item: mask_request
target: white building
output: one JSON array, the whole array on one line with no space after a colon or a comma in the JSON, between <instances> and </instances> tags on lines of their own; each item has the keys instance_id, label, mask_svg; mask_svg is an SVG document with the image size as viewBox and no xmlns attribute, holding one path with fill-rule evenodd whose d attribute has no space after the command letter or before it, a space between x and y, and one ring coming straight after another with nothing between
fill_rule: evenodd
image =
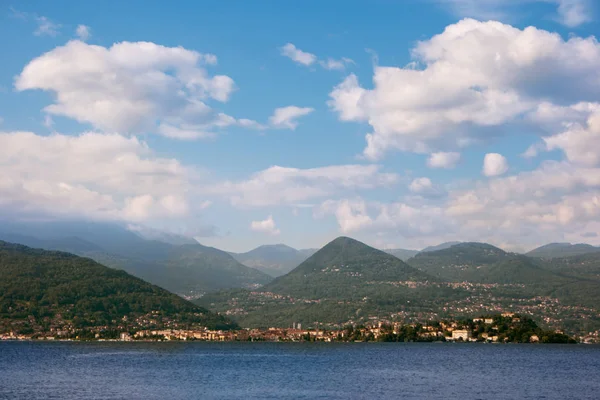
<instances>
[{"instance_id":1,"label":"white building","mask_svg":"<svg viewBox=\"0 0 600 400\"><path fill-rule=\"evenodd\" d=\"M472 332L469 330L456 330L452 331L452 340L459 340L468 341L472 336Z\"/></svg>"}]
</instances>

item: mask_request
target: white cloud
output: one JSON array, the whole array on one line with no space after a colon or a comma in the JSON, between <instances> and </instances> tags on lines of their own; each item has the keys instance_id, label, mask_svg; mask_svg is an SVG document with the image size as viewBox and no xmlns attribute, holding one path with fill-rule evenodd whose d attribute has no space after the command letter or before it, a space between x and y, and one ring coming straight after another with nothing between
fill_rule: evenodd
<instances>
[{"instance_id":1,"label":"white cloud","mask_svg":"<svg viewBox=\"0 0 600 400\"><path fill-rule=\"evenodd\" d=\"M77 26L76 31L76 35L83 41L87 41L91 36L91 28L88 26L81 24Z\"/></svg>"},{"instance_id":2,"label":"white cloud","mask_svg":"<svg viewBox=\"0 0 600 400\"><path fill-rule=\"evenodd\" d=\"M274 128L282 128L294 130L298 124L297 119L303 116L305 116L313 112L315 110L313 108L292 106L288 106L275 109L274 113L269 119L269 124Z\"/></svg>"},{"instance_id":3,"label":"white cloud","mask_svg":"<svg viewBox=\"0 0 600 400\"><path fill-rule=\"evenodd\" d=\"M528 3L549 3L557 6L557 21L569 27L575 27L592 20L591 13L590 0L433 0L440 3L449 5L455 14L464 17L471 17L484 20L491 19L497 19L502 20L509 19L518 13L518 7L522 6Z\"/></svg>"},{"instance_id":4,"label":"white cloud","mask_svg":"<svg viewBox=\"0 0 600 400\"><path fill-rule=\"evenodd\" d=\"M574 104L595 100L600 89L600 46L594 37L582 38L574 36L565 41L557 34L530 27L522 30L495 21L485 22L466 19L445 28L444 32L418 44L412 52L415 61L422 69L375 66L373 90L361 87L355 75L350 75L330 93L329 105L343 121L368 122L373 131L366 135L367 146L363 154L370 159L379 159L392 149L425 153L462 147L501 134L515 131L507 128L508 124L525 123L527 114L536 112L541 104Z\"/></svg>"},{"instance_id":5,"label":"white cloud","mask_svg":"<svg viewBox=\"0 0 600 400\"><path fill-rule=\"evenodd\" d=\"M15 86L18 91L39 89L51 92L55 95L55 102L44 109L48 114L65 116L109 132L137 133L158 131L172 136L205 136L204 129L235 123L235 119L215 111L204 102L211 100L226 102L235 88L233 80L225 75L210 76L203 66L216 64L216 57L211 54L203 54L180 47L167 47L148 42L125 42L117 43L108 48L75 40L54 49L31 61L16 79ZM157 129L160 125L172 128ZM186 132L178 135L177 131Z\"/></svg>"},{"instance_id":6,"label":"white cloud","mask_svg":"<svg viewBox=\"0 0 600 400\"><path fill-rule=\"evenodd\" d=\"M311 66L317 62L323 68L327 70L344 70L348 65L355 64L353 60L344 56L340 59L335 59L330 57L324 60L319 60L317 56L311 53L305 52L299 49L293 43L288 43L279 49L282 55L289 58L299 64L306 66Z\"/></svg>"},{"instance_id":7,"label":"white cloud","mask_svg":"<svg viewBox=\"0 0 600 400\"><path fill-rule=\"evenodd\" d=\"M482 172L485 176L490 177L498 176L504 174L508 169L508 164L506 158L500 154L496 153L489 153L485 155L484 159Z\"/></svg>"},{"instance_id":8,"label":"white cloud","mask_svg":"<svg viewBox=\"0 0 600 400\"><path fill-rule=\"evenodd\" d=\"M319 61L319 63L324 69L331 70L343 70L345 69L347 65L354 64L354 61L348 58L343 58L338 60L338 59L329 58L326 60Z\"/></svg>"},{"instance_id":9,"label":"white cloud","mask_svg":"<svg viewBox=\"0 0 600 400\"><path fill-rule=\"evenodd\" d=\"M280 230L276 226L275 222L273 219L272 215L269 215L267 219L258 221L251 221L251 229L256 232L265 233L271 235L280 235Z\"/></svg>"},{"instance_id":10,"label":"white cloud","mask_svg":"<svg viewBox=\"0 0 600 400\"><path fill-rule=\"evenodd\" d=\"M583 24L592 21L591 12L589 5L589 0L555 0L558 4L558 14L560 22L569 27L575 27Z\"/></svg>"},{"instance_id":11,"label":"white cloud","mask_svg":"<svg viewBox=\"0 0 600 400\"><path fill-rule=\"evenodd\" d=\"M58 35L61 25L53 22L45 16L35 16L35 20L38 26L36 30L34 31L34 35L39 36L51 36L53 37Z\"/></svg>"},{"instance_id":12,"label":"white cloud","mask_svg":"<svg viewBox=\"0 0 600 400\"><path fill-rule=\"evenodd\" d=\"M234 206L243 207L266 207L278 205L287 205L296 206L311 199L325 198L334 194L351 191L372 189L379 187L389 187L396 183L399 177L395 174L380 172L380 165L340 165L307 169L290 168L274 166L254 174L247 180L239 182L233 182L227 181L216 185L208 189L211 194L225 196Z\"/></svg>"},{"instance_id":13,"label":"white cloud","mask_svg":"<svg viewBox=\"0 0 600 400\"><path fill-rule=\"evenodd\" d=\"M315 213L315 217L334 216L342 233L371 238L375 235L402 242L405 247L420 247L449 240L484 241L507 246L511 248L535 246L554 241L580 240L581 235L591 232L600 232L600 168L573 164L567 161L545 161L538 169L509 176L475 182L470 186L452 190L444 198L432 199L412 198L408 196L402 200L384 203L356 198L324 201ZM414 183L414 188L428 188L428 182L421 180Z\"/></svg>"},{"instance_id":14,"label":"white cloud","mask_svg":"<svg viewBox=\"0 0 600 400\"><path fill-rule=\"evenodd\" d=\"M576 123L570 126L566 131L543 139L548 150L560 149L564 151L567 159L574 163L590 166L596 166L600 164L600 110L590 116L587 122L583 124Z\"/></svg>"},{"instance_id":15,"label":"white cloud","mask_svg":"<svg viewBox=\"0 0 600 400\"><path fill-rule=\"evenodd\" d=\"M305 66L309 66L313 64L317 61L317 57L313 54L298 49L295 45L291 43L287 43L287 44L280 48L281 54L284 56L289 58L295 62Z\"/></svg>"},{"instance_id":16,"label":"white cloud","mask_svg":"<svg viewBox=\"0 0 600 400\"><path fill-rule=\"evenodd\" d=\"M421 177L419 178L415 178L409 185L409 190L413 193L425 197L429 197L433 198L435 197L439 197L445 194L444 190L434 185L430 179L426 177Z\"/></svg>"},{"instance_id":17,"label":"white cloud","mask_svg":"<svg viewBox=\"0 0 600 400\"><path fill-rule=\"evenodd\" d=\"M0 207L15 214L42 214L59 216L138 221L164 217L174 218L186 215L193 207L188 205L188 194L195 173L183 166L176 160L156 157L143 141L114 134L85 133L78 136L68 136L57 134L42 136L29 132L2 132L0 136L0 198Z\"/></svg>"},{"instance_id":18,"label":"white cloud","mask_svg":"<svg viewBox=\"0 0 600 400\"><path fill-rule=\"evenodd\" d=\"M443 209L435 206L422 205L414 206L401 202L396 202L388 204L383 204L376 202L367 202L359 197L355 199L331 200L324 201L314 215L319 218L330 214L334 215L343 234L361 233L361 231L394 233L406 237L429 235L436 232L442 232L448 225L443 219Z\"/></svg>"},{"instance_id":19,"label":"white cloud","mask_svg":"<svg viewBox=\"0 0 600 400\"><path fill-rule=\"evenodd\" d=\"M431 154L427 161L427 165L431 168L440 168L451 169L456 167L461 158L460 153L454 152L437 152Z\"/></svg>"},{"instance_id":20,"label":"white cloud","mask_svg":"<svg viewBox=\"0 0 600 400\"><path fill-rule=\"evenodd\" d=\"M54 122L51 116L47 114L44 116L43 125L48 129L53 129L54 123Z\"/></svg>"}]
</instances>

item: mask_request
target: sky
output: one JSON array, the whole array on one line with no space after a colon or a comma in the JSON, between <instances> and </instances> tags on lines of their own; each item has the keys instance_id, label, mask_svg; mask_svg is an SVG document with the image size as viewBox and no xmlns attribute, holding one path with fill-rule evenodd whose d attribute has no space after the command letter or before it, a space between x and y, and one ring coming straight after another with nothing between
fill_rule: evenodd
<instances>
[{"instance_id":1,"label":"sky","mask_svg":"<svg viewBox=\"0 0 600 400\"><path fill-rule=\"evenodd\" d=\"M246 251L263 244L284 243L297 248L318 248L339 235L350 236L376 247L417 249L447 241L482 241L520 252L548 242L585 242L600 246L600 42L600 4L592 0L517 0L223 1L119 1L53 2L0 0L0 197L0 219L84 219L125 223L133 229L151 228L195 237L200 243L231 251Z\"/></svg>"}]
</instances>

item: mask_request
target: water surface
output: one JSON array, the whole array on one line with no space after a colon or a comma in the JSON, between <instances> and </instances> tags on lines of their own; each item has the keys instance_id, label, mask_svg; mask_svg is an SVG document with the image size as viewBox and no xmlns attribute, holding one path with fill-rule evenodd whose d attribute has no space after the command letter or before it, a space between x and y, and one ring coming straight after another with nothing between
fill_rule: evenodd
<instances>
[{"instance_id":1,"label":"water surface","mask_svg":"<svg viewBox=\"0 0 600 400\"><path fill-rule=\"evenodd\" d=\"M600 399L600 346L568 345L423 344L385 343L320 344L298 343L92 343L0 342L0 399L44 399L76 400L87 399L396 399Z\"/></svg>"}]
</instances>

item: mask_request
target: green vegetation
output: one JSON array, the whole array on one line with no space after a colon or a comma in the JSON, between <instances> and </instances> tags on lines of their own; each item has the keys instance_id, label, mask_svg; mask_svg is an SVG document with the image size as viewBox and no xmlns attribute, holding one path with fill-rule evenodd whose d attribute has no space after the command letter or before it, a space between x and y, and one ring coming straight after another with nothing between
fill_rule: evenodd
<instances>
[{"instance_id":1,"label":"green vegetation","mask_svg":"<svg viewBox=\"0 0 600 400\"><path fill-rule=\"evenodd\" d=\"M445 249L419 254L405 263L390 255L348 238L338 238L320 250L291 272L254 291L239 290L211 293L198 300L197 304L227 314L244 326L250 327L289 326L296 321L308 326L317 322L323 326L339 327L348 324L360 325L375 320L408 322L431 319L466 317L493 311L513 311L543 319L546 327L566 329L570 332L583 334L600 328L600 278L600 253L571 259L540 260L504 251L488 244L478 243L461 243Z\"/></svg>"},{"instance_id":2,"label":"green vegetation","mask_svg":"<svg viewBox=\"0 0 600 400\"><path fill-rule=\"evenodd\" d=\"M64 331L80 334L99 329L110 331L117 327L139 325L139 317L154 314L160 316L151 318L157 327L177 325L182 326L204 326L214 328L229 328L236 327L230 321L203 308L197 306L163 289L145 282L124 272L106 267L91 260L66 253L41 250L0 241L0 333L13 331L24 334Z\"/></svg>"}]
</instances>

